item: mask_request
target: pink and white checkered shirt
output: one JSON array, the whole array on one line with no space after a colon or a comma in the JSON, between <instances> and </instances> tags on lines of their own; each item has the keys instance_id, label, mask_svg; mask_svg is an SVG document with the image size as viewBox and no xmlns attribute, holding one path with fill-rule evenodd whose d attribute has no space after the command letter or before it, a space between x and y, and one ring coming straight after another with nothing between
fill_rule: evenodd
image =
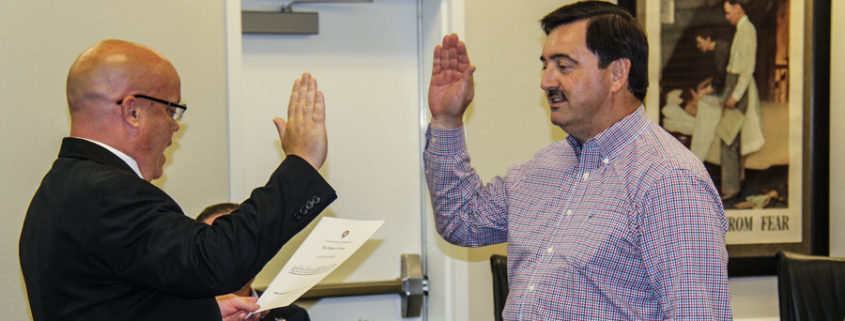
<instances>
[{"instance_id":1,"label":"pink and white checkered shirt","mask_svg":"<svg viewBox=\"0 0 845 321\"><path fill-rule=\"evenodd\" d=\"M582 145L570 136L539 151L532 160L510 169L505 177L497 177L484 186L470 164L463 129L445 130L429 127L424 157L428 182L439 234L453 244L471 247L508 242L508 269L510 290L503 316L505 320L728 320L732 319L727 281L726 220L720 197L700 160L655 123L647 119L643 106Z\"/></svg>"}]
</instances>

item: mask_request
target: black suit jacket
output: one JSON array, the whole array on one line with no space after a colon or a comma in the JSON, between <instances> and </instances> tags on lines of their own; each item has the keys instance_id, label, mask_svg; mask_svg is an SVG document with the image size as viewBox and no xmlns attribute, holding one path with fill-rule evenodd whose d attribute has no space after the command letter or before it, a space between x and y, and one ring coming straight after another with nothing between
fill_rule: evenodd
<instances>
[{"instance_id":1,"label":"black suit jacket","mask_svg":"<svg viewBox=\"0 0 845 321\"><path fill-rule=\"evenodd\" d=\"M310 321L310 317L305 309L301 307L294 304L285 307L277 308L269 310L268 314L263 317L260 321L277 321L281 320L290 321Z\"/></svg>"},{"instance_id":2,"label":"black suit jacket","mask_svg":"<svg viewBox=\"0 0 845 321\"><path fill-rule=\"evenodd\" d=\"M44 178L27 211L19 244L21 266L34 320L221 320L214 296L238 290L253 277L284 243L303 228L336 197L335 192L309 164L299 157L289 156L274 172L265 186L256 189L237 211L219 218L210 226L185 216L179 206L163 191L140 178L117 156L96 144L81 139L64 138L58 158Z\"/></svg>"}]
</instances>

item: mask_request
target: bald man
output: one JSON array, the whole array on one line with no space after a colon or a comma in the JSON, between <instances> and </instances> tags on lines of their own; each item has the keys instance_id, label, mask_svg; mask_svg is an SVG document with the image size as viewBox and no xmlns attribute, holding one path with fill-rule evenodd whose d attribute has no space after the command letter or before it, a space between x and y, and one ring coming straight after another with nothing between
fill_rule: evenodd
<instances>
[{"instance_id":1,"label":"bald man","mask_svg":"<svg viewBox=\"0 0 845 321\"><path fill-rule=\"evenodd\" d=\"M28 208L20 239L20 260L33 320L221 320L221 309L226 315L243 307L216 304L214 296L235 291L252 278L286 241L303 228L337 196L317 171L326 159L325 103L315 79L306 73L294 82L286 120L274 119L286 156L263 187L256 188L237 210L210 226L186 217L175 201L149 181L162 176L165 149L172 143L172 135L179 130L179 120L188 106L179 103L181 96L179 75L173 65L159 53L145 46L120 40L107 40L96 44L79 55L68 73L67 96L71 119L70 136L63 139L57 160L42 181Z\"/></svg>"}]
</instances>

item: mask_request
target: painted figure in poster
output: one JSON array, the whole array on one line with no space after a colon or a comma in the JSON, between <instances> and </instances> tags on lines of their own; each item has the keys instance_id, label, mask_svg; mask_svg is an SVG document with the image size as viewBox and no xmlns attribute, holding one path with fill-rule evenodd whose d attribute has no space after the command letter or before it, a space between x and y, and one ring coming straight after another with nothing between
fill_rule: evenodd
<instances>
[{"instance_id":1,"label":"painted figure in poster","mask_svg":"<svg viewBox=\"0 0 845 321\"><path fill-rule=\"evenodd\" d=\"M665 14L674 19L663 21L661 28L660 122L663 127L677 138L702 160L724 199L725 209L785 208L789 189L790 150L800 149L800 145L790 146L794 133L789 125L792 117L789 111L789 0L756 1L714 0L674 0L671 14ZM737 149L726 152L726 159L732 157L732 165L722 163L722 144ZM770 202L755 202L760 197L772 198ZM726 106L729 101L733 108Z\"/></svg>"},{"instance_id":2,"label":"painted figure in poster","mask_svg":"<svg viewBox=\"0 0 845 321\"><path fill-rule=\"evenodd\" d=\"M763 135L760 121L760 101L754 78L757 44L757 36L756 29L745 13L743 5L739 0L726 0L724 4L725 17L736 29L731 45L725 80L725 95L723 115L718 130L722 129L729 132L720 132L721 186L722 199L730 199L738 196L743 172L742 157L760 149L764 143ZM730 126L731 122L736 122L740 126ZM741 112L736 113L731 110Z\"/></svg>"}]
</instances>

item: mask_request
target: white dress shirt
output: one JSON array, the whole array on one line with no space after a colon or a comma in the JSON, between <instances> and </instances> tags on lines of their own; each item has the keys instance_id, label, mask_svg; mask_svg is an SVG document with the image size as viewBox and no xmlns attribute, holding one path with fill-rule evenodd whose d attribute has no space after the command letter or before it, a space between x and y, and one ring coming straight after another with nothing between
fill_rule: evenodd
<instances>
[{"instance_id":1,"label":"white dress shirt","mask_svg":"<svg viewBox=\"0 0 845 321\"><path fill-rule=\"evenodd\" d=\"M140 171L139 167L134 159L128 155L104 143L94 140L86 138L78 137L73 137L76 138L86 140L96 144L108 150L124 161L139 177L143 178Z\"/></svg>"}]
</instances>

